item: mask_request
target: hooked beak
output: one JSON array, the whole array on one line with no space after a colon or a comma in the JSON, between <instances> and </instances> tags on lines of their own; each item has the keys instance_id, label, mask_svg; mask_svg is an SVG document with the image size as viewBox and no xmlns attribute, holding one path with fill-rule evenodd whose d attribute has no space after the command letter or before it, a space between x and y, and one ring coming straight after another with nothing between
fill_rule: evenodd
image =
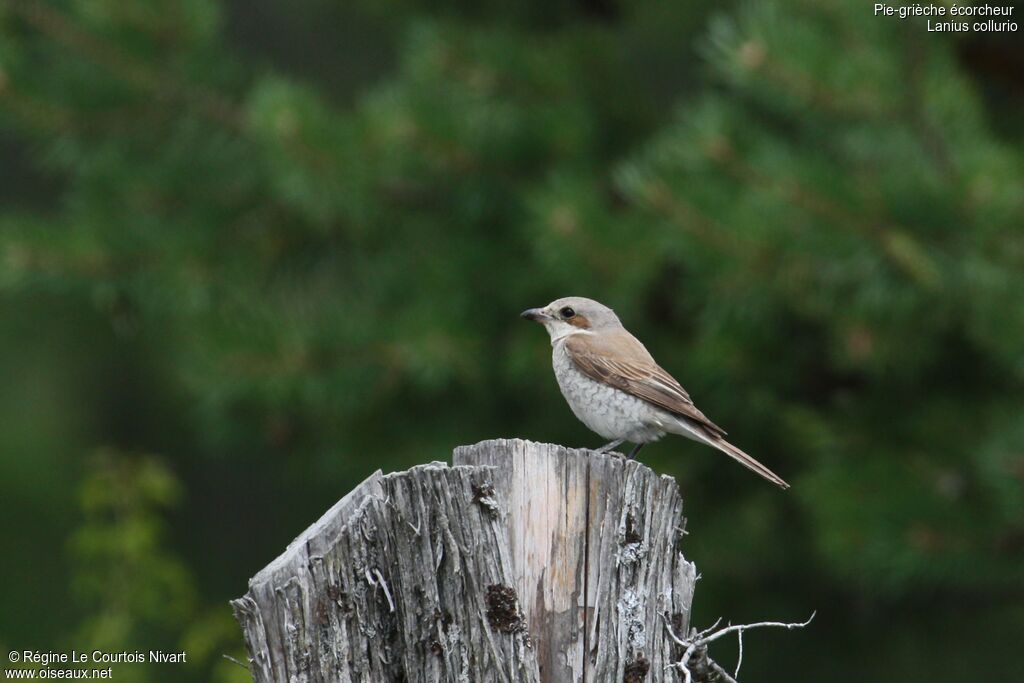
<instances>
[{"instance_id":1,"label":"hooked beak","mask_svg":"<svg viewBox=\"0 0 1024 683\"><path fill-rule=\"evenodd\" d=\"M525 310L521 313L521 317L529 320L542 323L551 319L551 317L538 308L533 308Z\"/></svg>"}]
</instances>

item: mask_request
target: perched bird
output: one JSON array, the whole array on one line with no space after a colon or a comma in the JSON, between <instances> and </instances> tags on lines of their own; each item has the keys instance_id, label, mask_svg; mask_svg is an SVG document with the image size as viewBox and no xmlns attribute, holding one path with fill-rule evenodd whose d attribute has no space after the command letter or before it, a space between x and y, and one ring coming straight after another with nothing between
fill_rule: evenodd
<instances>
[{"instance_id":1,"label":"perched bird","mask_svg":"<svg viewBox=\"0 0 1024 683\"><path fill-rule=\"evenodd\" d=\"M543 324L550 336L553 352L553 367L560 390L575 415L590 429L611 442L597 450L605 452L627 442L636 444L628 457L633 458L644 444L658 440L667 433L677 434L714 447L778 486L788 488L788 484L765 466L724 439L726 432L712 422L696 407L686 390L668 373L657 364L642 343L626 330L613 310L596 301L580 297L560 298L542 308L527 309L521 317Z\"/></svg>"}]
</instances>

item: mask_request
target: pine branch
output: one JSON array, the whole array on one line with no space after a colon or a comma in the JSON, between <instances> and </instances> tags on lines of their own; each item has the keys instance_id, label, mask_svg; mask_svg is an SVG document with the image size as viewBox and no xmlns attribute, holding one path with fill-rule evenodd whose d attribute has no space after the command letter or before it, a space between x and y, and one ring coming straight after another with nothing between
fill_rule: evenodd
<instances>
[{"instance_id":1,"label":"pine branch","mask_svg":"<svg viewBox=\"0 0 1024 683\"><path fill-rule=\"evenodd\" d=\"M45 36L102 67L118 78L160 99L180 101L195 109L207 117L234 129L242 128L243 116L233 103L215 92L180 80L168 73L138 60L76 24L66 16L42 3L25 0L0 0L9 9Z\"/></svg>"}]
</instances>

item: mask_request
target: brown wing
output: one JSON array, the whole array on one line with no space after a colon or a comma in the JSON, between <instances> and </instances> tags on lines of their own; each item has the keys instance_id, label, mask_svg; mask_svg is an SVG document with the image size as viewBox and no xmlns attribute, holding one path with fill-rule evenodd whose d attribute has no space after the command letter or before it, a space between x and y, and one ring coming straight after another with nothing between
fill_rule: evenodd
<instances>
[{"instance_id":1,"label":"brown wing","mask_svg":"<svg viewBox=\"0 0 1024 683\"><path fill-rule=\"evenodd\" d=\"M565 347L576 366L590 378L607 384L660 407L667 411L698 423L715 436L723 436L727 433L708 419L694 404L688 393L676 380L657 364L643 345L625 330L595 334L573 334L566 340Z\"/></svg>"}]
</instances>

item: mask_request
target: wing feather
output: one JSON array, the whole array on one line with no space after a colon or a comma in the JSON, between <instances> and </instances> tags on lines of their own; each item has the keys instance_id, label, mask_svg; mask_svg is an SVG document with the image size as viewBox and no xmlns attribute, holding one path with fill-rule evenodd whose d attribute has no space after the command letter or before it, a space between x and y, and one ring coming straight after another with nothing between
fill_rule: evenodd
<instances>
[{"instance_id":1,"label":"wing feather","mask_svg":"<svg viewBox=\"0 0 1024 683\"><path fill-rule=\"evenodd\" d=\"M722 437L727 433L708 419L694 404L687 391L668 373L657 364L643 345L634 337L624 330L616 333L598 335L586 334L573 334L566 340L565 347L575 366L592 379L602 382L656 405L669 412L696 422L713 436Z\"/></svg>"}]
</instances>

